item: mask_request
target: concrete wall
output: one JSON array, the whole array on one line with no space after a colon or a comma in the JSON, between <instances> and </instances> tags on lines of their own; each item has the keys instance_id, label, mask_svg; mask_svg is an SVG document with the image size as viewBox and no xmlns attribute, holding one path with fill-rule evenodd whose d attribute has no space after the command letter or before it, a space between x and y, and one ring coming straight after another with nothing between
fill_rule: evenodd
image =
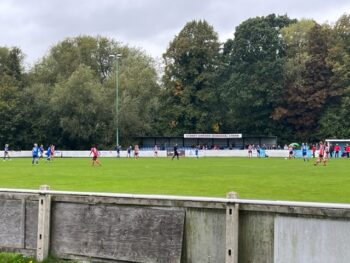
<instances>
[{"instance_id":1,"label":"concrete wall","mask_svg":"<svg viewBox=\"0 0 350 263\"><path fill-rule=\"evenodd\" d=\"M342 263L349 262L350 254L350 205L294 202L250 200L231 198L212 198L89 193L66 192L43 190L22 190L0 189L0 251L14 251L39 257L41 252L44 258L48 252L62 258L71 259L91 260L95 262L217 262L268 263L333 262Z\"/></svg>"},{"instance_id":2,"label":"concrete wall","mask_svg":"<svg viewBox=\"0 0 350 263\"><path fill-rule=\"evenodd\" d=\"M274 259L275 262L282 262L289 263L302 261L311 263L326 262L349 262L350 260L349 240L350 232L350 225L348 221L341 219L325 220L313 218L298 218L282 216L278 216L274 223L275 230L274 241L274 246L275 250Z\"/></svg>"}]
</instances>

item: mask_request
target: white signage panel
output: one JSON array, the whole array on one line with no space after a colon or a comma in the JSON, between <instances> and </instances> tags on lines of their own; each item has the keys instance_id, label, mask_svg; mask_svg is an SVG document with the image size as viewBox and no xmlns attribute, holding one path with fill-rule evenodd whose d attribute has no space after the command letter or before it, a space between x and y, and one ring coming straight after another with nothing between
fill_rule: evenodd
<instances>
[{"instance_id":1,"label":"white signage panel","mask_svg":"<svg viewBox=\"0 0 350 263\"><path fill-rule=\"evenodd\" d=\"M184 134L184 138L203 138L208 139L206 138L221 139L238 138L242 138L242 134Z\"/></svg>"}]
</instances>

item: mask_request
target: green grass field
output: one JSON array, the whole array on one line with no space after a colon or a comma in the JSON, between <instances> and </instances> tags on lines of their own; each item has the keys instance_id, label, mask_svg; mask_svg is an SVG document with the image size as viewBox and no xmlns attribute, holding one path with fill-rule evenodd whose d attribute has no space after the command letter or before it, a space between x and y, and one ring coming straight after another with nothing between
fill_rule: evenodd
<instances>
[{"instance_id":1,"label":"green grass field","mask_svg":"<svg viewBox=\"0 0 350 263\"><path fill-rule=\"evenodd\" d=\"M41 184L49 184L53 190L83 191L124 193L180 195L224 197L228 191L237 191L242 198L258 199L333 202L350 203L350 159L331 160L327 166L314 167L313 160L306 162L300 159L286 160L282 158L250 159L246 158L182 158L178 161L167 158L142 158L138 159L114 158L99 158L102 163L102 167L91 167L90 159L79 158L56 159L51 163L40 162L38 166L32 166L31 159L27 158L17 159L10 161L0 161L0 188L15 188L38 189Z\"/></svg>"}]
</instances>

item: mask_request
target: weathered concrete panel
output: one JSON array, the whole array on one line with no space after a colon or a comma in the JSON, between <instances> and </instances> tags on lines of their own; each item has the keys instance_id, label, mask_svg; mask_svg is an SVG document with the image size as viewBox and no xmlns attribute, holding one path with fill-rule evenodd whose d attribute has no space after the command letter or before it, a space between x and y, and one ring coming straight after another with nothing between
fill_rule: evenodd
<instances>
[{"instance_id":1,"label":"weathered concrete panel","mask_svg":"<svg viewBox=\"0 0 350 263\"><path fill-rule=\"evenodd\" d=\"M23 248L23 243L24 237L23 235L24 231L24 227L23 200L6 200L0 199L0 246L14 248Z\"/></svg>"},{"instance_id":2,"label":"weathered concrete panel","mask_svg":"<svg viewBox=\"0 0 350 263\"><path fill-rule=\"evenodd\" d=\"M206 198L176 197L120 195L120 197L112 194L81 193L47 192L33 193L29 190L12 192L10 191L0 192L0 251L10 251L33 255L37 246L38 222L38 196L53 193L53 213L51 225L52 237L50 247L52 253L64 258L72 258L85 260L89 258L95 262L113 262L117 263L136 262L178 262L187 263L225 262L225 256L229 250L225 250L225 244L231 236L226 220L233 203L223 200ZM322 204L250 200L240 199L239 204L239 263L290 263L295 262L319 263L327 262L342 263L349 262L350 254L350 205L340 204Z\"/></svg>"},{"instance_id":3,"label":"weathered concrete panel","mask_svg":"<svg viewBox=\"0 0 350 263\"><path fill-rule=\"evenodd\" d=\"M275 220L275 229L274 242L275 250L274 263L298 263L302 262L313 263L348 263L350 258L350 221L325 219L300 218L294 217L278 216Z\"/></svg>"},{"instance_id":4,"label":"weathered concrete panel","mask_svg":"<svg viewBox=\"0 0 350 263\"><path fill-rule=\"evenodd\" d=\"M57 203L53 202L52 213L51 248L53 253L59 256L69 255L78 255L103 259L112 259L131 262L180 262L182 245L185 213L183 209L168 209L137 207L113 206L94 204Z\"/></svg>"},{"instance_id":5,"label":"weathered concrete panel","mask_svg":"<svg viewBox=\"0 0 350 263\"><path fill-rule=\"evenodd\" d=\"M186 211L185 234L185 241L183 251L182 262L187 263L218 263L225 262L225 254L226 246L225 242L226 234L226 210L212 209L205 209L187 208Z\"/></svg>"},{"instance_id":6,"label":"weathered concrete panel","mask_svg":"<svg viewBox=\"0 0 350 263\"><path fill-rule=\"evenodd\" d=\"M239 250L238 254L240 263L269 263L273 262L274 228L274 220L275 214L262 212L256 212L240 211L239 220Z\"/></svg>"},{"instance_id":7,"label":"weathered concrete panel","mask_svg":"<svg viewBox=\"0 0 350 263\"><path fill-rule=\"evenodd\" d=\"M26 203L26 207L25 211L26 215L25 230L25 248L30 249L36 249L37 240L38 220L38 202L32 201L28 201L27 199Z\"/></svg>"}]
</instances>

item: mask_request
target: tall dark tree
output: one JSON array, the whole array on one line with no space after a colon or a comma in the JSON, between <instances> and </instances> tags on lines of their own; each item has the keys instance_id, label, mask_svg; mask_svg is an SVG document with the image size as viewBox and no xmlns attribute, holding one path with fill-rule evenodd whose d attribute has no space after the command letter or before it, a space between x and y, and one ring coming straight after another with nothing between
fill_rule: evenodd
<instances>
[{"instance_id":1,"label":"tall dark tree","mask_svg":"<svg viewBox=\"0 0 350 263\"><path fill-rule=\"evenodd\" d=\"M234 39L226 42L226 51L229 61L225 73L228 78L221 87L222 98L228 108L226 118L228 120L226 129L242 132L248 134L276 134L276 125L271 116L275 105L279 102L283 86L283 69L285 54L285 48L281 37L280 30L294 21L285 16L276 16L272 14L268 16L252 18L245 21L236 28Z\"/></svg>"},{"instance_id":2,"label":"tall dark tree","mask_svg":"<svg viewBox=\"0 0 350 263\"><path fill-rule=\"evenodd\" d=\"M227 123L226 130L242 132L248 134L276 134L282 128L277 126L275 121L271 118L273 110L279 101L283 87L283 69L285 54L285 47L281 36L280 29L294 22L286 16L276 16L273 14L265 17L258 17L249 19L240 24L236 29L234 39L226 41L224 49L224 53L228 62L222 73L227 79L221 86L222 99L227 106Z\"/></svg>"},{"instance_id":3,"label":"tall dark tree","mask_svg":"<svg viewBox=\"0 0 350 263\"><path fill-rule=\"evenodd\" d=\"M285 96L284 105L276 109L274 117L285 118L287 122L292 125L297 137L306 140L313 140L318 127L318 123L327 103L334 97L338 95L336 91L332 87L331 83L332 71L330 66L327 62L329 35L328 29L324 28L316 23L308 33L308 43L306 48L308 56L303 66L305 68L301 73L301 82L287 87Z\"/></svg>"},{"instance_id":4,"label":"tall dark tree","mask_svg":"<svg viewBox=\"0 0 350 263\"><path fill-rule=\"evenodd\" d=\"M273 113L273 118L284 126L289 128L293 133L289 135L291 140L296 140L300 139L298 132L298 129L293 122L295 111L302 110L302 109L295 109L295 101L299 101L301 104L306 103L307 98L300 94L304 94L304 81L303 76L306 70L306 62L309 58L308 48L309 42L309 38L308 36L311 29L315 26L315 22L312 20L301 20L286 27L281 30L282 35L286 48L286 60L283 69L283 76L284 80L282 98L279 105L275 109Z\"/></svg>"},{"instance_id":5,"label":"tall dark tree","mask_svg":"<svg viewBox=\"0 0 350 263\"><path fill-rule=\"evenodd\" d=\"M186 25L170 44L166 52L163 56L165 63L165 71L163 79L164 87L162 98L162 117L161 121L164 134L180 135L190 132L218 132L220 129L220 119L216 107L218 102L217 97L217 89L215 81L215 74L219 61L219 55L220 45L218 41L218 36L212 27L205 21L192 21L186 24Z\"/></svg>"},{"instance_id":6,"label":"tall dark tree","mask_svg":"<svg viewBox=\"0 0 350 263\"><path fill-rule=\"evenodd\" d=\"M25 140L27 130L25 126L26 122L25 115L26 110L23 106L25 98L23 95L23 89L26 82L25 74L23 72L22 60L24 56L20 49L15 47L11 48L1 47L0 50L0 145L7 143L11 144L11 146L15 148Z\"/></svg>"}]
</instances>

